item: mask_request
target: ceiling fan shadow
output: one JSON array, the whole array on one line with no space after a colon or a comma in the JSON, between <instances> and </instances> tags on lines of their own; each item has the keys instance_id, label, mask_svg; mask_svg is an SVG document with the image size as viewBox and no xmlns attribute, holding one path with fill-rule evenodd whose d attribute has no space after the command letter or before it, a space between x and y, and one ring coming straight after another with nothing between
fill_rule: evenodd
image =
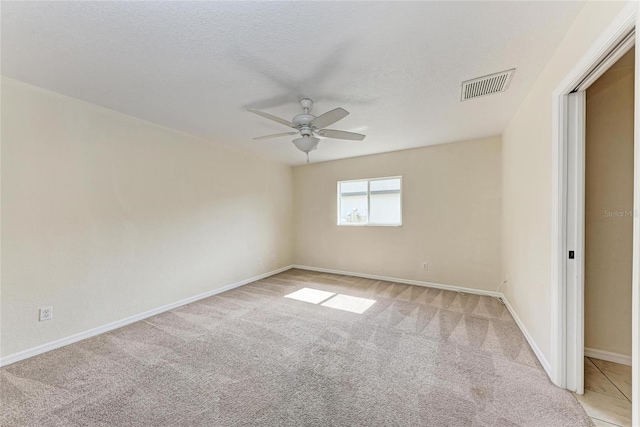
<instances>
[{"instance_id":1,"label":"ceiling fan shadow","mask_svg":"<svg viewBox=\"0 0 640 427\"><path fill-rule=\"evenodd\" d=\"M306 76L293 76L285 70L295 68L295 64L288 64L277 66L268 60L254 55L245 51L234 50L229 52L229 57L244 68L259 75L282 89L284 93L266 98L253 100L242 106L244 109L249 108L263 109L272 108L298 101L304 98L311 98L317 100L325 100L334 103L347 103L353 105L369 105L377 101L377 97L345 95L335 94L335 87L331 88L329 81L344 64L351 51L356 44L352 39L340 43L314 67L314 71ZM350 82L340 82L340 86L349 86ZM358 76L357 72L350 75Z\"/></svg>"}]
</instances>

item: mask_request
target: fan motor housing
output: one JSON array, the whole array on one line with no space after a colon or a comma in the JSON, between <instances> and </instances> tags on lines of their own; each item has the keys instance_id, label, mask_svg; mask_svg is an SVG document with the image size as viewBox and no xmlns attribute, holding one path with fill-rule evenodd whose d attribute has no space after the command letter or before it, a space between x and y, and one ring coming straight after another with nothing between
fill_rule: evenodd
<instances>
[{"instance_id":1,"label":"fan motor housing","mask_svg":"<svg viewBox=\"0 0 640 427\"><path fill-rule=\"evenodd\" d=\"M292 119L292 123L297 127L303 126L307 126L310 122L316 118L315 116L308 114L301 114L296 116Z\"/></svg>"}]
</instances>

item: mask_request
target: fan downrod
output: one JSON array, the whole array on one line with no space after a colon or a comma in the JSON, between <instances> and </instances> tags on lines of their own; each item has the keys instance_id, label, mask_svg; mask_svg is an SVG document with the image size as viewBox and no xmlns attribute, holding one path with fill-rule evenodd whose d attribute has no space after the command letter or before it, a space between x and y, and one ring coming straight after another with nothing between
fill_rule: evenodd
<instances>
[{"instance_id":1,"label":"fan downrod","mask_svg":"<svg viewBox=\"0 0 640 427\"><path fill-rule=\"evenodd\" d=\"M305 113L306 114L308 114L311 110L313 105L313 101L311 99L307 98L304 98L299 101L299 102Z\"/></svg>"}]
</instances>

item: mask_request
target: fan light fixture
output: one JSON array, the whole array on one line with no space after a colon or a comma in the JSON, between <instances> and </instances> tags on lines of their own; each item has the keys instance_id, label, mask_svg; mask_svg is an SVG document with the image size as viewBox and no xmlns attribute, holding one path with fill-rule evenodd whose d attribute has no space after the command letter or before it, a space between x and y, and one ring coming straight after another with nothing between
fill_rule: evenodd
<instances>
[{"instance_id":1,"label":"fan light fixture","mask_svg":"<svg viewBox=\"0 0 640 427\"><path fill-rule=\"evenodd\" d=\"M316 149L321 139L313 137L308 137L304 136L306 137L298 138L293 140L294 145L301 151L307 153Z\"/></svg>"},{"instance_id":2,"label":"fan light fixture","mask_svg":"<svg viewBox=\"0 0 640 427\"><path fill-rule=\"evenodd\" d=\"M298 134L302 136L292 141L296 147L307 155L307 163L309 163L309 152L317 149L320 139L315 137L314 134L327 138L351 140L356 140L360 141L364 139L366 135L350 132L330 129L326 129L326 127L342 119L350 113L342 108L336 108L317 117L309 113L314 103L311 99L305 98L300 100L300 104L303 109L304 113L297 115L290 121L277 117L265 112L253 109L247 111L297 130L254 138L255 140L259 140Z\"/></svg>"},{"instance_id":3,"label":"fan light fixture","mask_svg":"<svg viewBox=\"0 0 640 427\"><path fill-rule=\"evenodd\" d=\"M310 151L316 150L320 139L315 137L311 137L303 136L305 137L295 139L291 142L301 151L307 154L307 164L309 159L308 156Z\"/></svg>"}]
</instances>

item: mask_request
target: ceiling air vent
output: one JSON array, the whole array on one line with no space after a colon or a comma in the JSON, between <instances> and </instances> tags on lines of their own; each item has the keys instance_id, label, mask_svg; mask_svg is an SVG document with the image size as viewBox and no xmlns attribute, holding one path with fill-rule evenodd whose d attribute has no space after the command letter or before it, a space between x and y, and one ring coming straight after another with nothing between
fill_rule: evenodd
<instances>
[{"instance_id":1,"label":"ceiling air vent","mask_svg":"<svg viewBox=\"0 0 640 427\"><path fill-rule=\"evenodd\" d=\"M467 100L493 94L503 92L507 89L516 68L462 82L461 89L461 101Z\"/></svg>"}]
</instances>

